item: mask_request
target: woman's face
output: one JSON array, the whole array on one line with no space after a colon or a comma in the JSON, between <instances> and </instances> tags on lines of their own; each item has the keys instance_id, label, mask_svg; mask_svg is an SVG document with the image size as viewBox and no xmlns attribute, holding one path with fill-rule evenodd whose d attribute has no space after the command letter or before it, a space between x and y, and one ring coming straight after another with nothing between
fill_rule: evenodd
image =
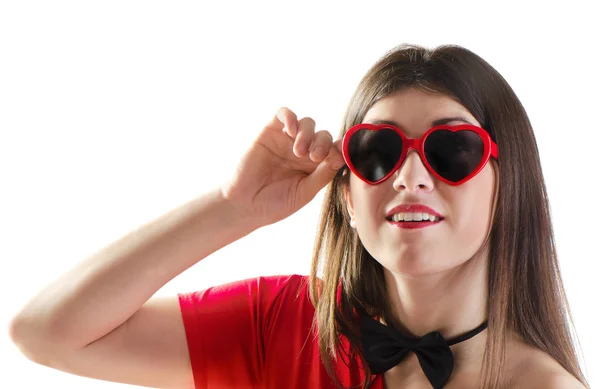
<instances>
[{"instance_id":1,"label":"woman's face","mask_svg":"<svg viewBox=\"0 0 600 389\"><path fill-rule=\"evenodd\" d=\"M384 182L373 186L365 183L352 173L349 182L349 193L346 192L348 209L363 245L371 256L392 272L413 276L440 272L460 265L472 258L482 246L490 229L496 181L492 158L474 178L459 186L451 186L439 180L428 171L415 150L411 150L400 169ZM437 94L427 94L416 89L406 89L378 101L366 114L363 123L371 123L376 120L394 121L407 137L418 138L431 128L433 121L444 118L462 117L471 124L481 126L465 107L449 97ZM397 206L407 204L424 204L443 216L443 221L426 227L411 229L397 227L386 219L388 211ZM451 121L445 124L454 125L465 123L461 121Z\"/></svg>"}]
</instances>

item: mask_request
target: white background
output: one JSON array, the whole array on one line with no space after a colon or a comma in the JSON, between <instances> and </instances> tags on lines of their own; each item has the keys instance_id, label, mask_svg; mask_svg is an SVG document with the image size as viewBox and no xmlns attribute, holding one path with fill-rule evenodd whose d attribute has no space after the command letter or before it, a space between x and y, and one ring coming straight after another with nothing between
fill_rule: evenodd
<instances>
[{"instance_id":1,"label":"white background","mask_svg":"<svg viewBox=\"0 0 600 389\"><path fill-rule=\"evenodd\" d=\"M0 207L0 289L0 388L116 388L124 385L82 378L31 363L8 339L7 326L10 317L41 288L81 260L135 228L216 186L234 166L250 141L281 105L316 120L317 130L326 129L336 137L347 102L363 74L386 51L403 42L433 47L447 43L459 44L479 54L505 77L525 106L535 130L551 204L560 262L591 386L600 384L600 344L596 337L599 287L598 282L598 149L600 126L597 119L599 82L597 13L592 12L592 2L530 3L403 2L287 3L227 2L85 1L4 1L0 7L0 168L2 185ZM323 190L310 204L284 221L257 231L219 251L166 284L156 295L170 295L252 276L308 272Z\"/></svg>"}]
</instances>

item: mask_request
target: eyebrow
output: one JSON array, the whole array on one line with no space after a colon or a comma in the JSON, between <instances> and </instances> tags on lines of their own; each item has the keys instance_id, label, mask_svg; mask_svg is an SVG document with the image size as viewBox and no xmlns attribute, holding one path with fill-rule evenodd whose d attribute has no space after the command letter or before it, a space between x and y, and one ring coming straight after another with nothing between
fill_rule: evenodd
<instances>
[{"instance_id":1,"label":"eyebrow","mask_svg":"<svg viewBox=\"0 0 600 389\"><path fill-rule=\"evenodd\" d=\"M435 120L431 123L431 127L432 127L449 123L449 122L458 121L468 124L475 125L463 117L457 116L453 117L443 118ZM374 125L381 124L387 124L392 125L399 128L404 128L394 121L390 120L374 120L367 122Z\"/></svg>"}]
</instances>

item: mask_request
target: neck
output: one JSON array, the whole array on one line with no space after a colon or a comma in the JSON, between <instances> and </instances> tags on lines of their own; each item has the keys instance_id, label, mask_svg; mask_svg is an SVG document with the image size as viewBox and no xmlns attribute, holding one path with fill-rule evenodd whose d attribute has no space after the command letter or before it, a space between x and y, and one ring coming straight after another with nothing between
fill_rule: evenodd
<instances>
[{"instance_id":1,"label":"neck","mask_svg":"<svg viewBox=\"0 0 600 389\"><path fill-rule=\"evenodd\" d=\"M391 272L385 268L385 281L394 316L392 324L407 336L420 337L432 331L439 331L447 341L474 329L487 320L487 255L475 256L458 267L441 272L415 277ZM488 332L487 329L469 339L451 346L457 369L467 365L471 367L480 365L485 347Z\"/></svg>"}]
</instances>

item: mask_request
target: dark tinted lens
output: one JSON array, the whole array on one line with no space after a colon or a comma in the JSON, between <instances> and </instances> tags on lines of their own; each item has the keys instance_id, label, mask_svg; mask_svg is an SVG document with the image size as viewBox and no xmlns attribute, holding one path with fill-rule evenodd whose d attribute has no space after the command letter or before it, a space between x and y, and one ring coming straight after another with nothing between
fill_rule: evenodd
<instances>
[{"instance_id":1,"label":"dark tinted lens","mask_svg":"<svg viewBox=\"0 0 600 389\"><path fill-rule=\"evenodd\" d=\"M349 142L348 154L351 161L357 171L366 179L373 182L380 180L393 169L401 155L402 149L402 138L398 133L391 129L381 129L377 130L360 130L353 134Z\"/></svg>"},{"instance_id":2,"label":"dark tinted lens","mask_svg":"<svg viewBox=\"0 0 600 389\"><path fill-rule=\"evenodd\" d=\"M439 175L450 181L457 182L465 178L478 167L483 157L484 145L480 136L474 131L465 130L454 132L446 130L437 130L430 134L425 141L424 148L426 158L428 162Z\"/></svg>"}]
</instances>

